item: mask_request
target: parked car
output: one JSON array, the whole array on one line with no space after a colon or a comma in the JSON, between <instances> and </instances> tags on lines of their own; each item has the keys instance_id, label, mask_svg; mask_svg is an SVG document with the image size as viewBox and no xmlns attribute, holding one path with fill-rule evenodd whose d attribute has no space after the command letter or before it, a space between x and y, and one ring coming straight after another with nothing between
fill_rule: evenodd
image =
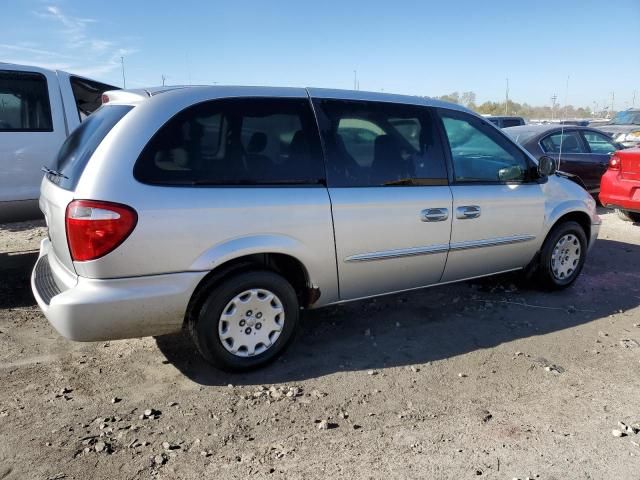
<instances>
[{"instance_id":1,"label":"parked car","mask_svg":"<svg viewBox=\"0 0 640 480\"><path fill-rule=\"evenodd\" d=\"M570 119L566 120L562 120L558 122L561 125L571 125L584 126L588 126L590 122L589 120L573 119Z\"/></svg>"},{"instance_id":2,"label":"parked car","mask_svg":"<svg viewBox=\"0 0 640 480\"><path fill-rule=\"evenodd\" d=\"M598 193L600 188L600 179L608 167L610 154L623 147L613 141L609 136L593 128L586 127L546 124L548 125L530 125L505 129L505 132L526 149L535 157L543 155L548 155L556 160L558 170L577 176L587 191L594 195Z\"/></svg>"},{"instance_id":3,"label":"parked car","mask_svg":"<svg viewBox=\"0 0 640 480\"><path fill-rule=\"evenodd\" d=\"M40 205L50 227L32 275L32 291L46 317L61 334L73 340L90 341L164 334L188 327L200 352L209 361L228 370L252 369L275 358L292 338L301 310L510 271L535 271L541 285L551 289L566 288L575 281L601 226L593 198L575 183L553 174L554 163L548 156L537 161L494 126L462 106L417 97L317 89L249 87L196 87L169 91L149 98L113 99L87 119L65 142L51 171L42 182Z\"/></svg>"},{"instance_id":4,"label":"parked car","mask_svg":"<svg viewBox=\"0 0 640 480\"><path fill-rule=\"evenodd\" d=\"M603 175L599 197L603 206L616 209L621 218L628 221L640 222L640 148L633 148L619 151L612 155L607 172Z\"/></svg>"},{"instance_id":5,"label":"parked car","mask_svg":"<svg viewBox=\"0 0 640 480\"><path fill-rule=\"evenodd\" d=\"M618 112L611 121L597 127L611 136L615 141L628 148L631 147L640 146L640 109L634 108Z\"/></svg>"},{"instance_id":6,"label":"parked car","mask_svg":"<svg viewBox=\"0 0 640 480\"><path fill-rule=\"evenodd\" d=\"M43 174L42 168L50 166L66 137L88 115L101 105L100 97L103 91L111 90L115 87L61 71L54 71L28 66L0 63L0 222L23 220L41 215L38 206L39 189Z\"/></svg>"},{"instance_id":7,"label":"parked car","mask_svg":"<svg viewBox=\"0 0 640 480\"><path fill-rule=\"evenodd\" d=\"M488 115L484 118L500 128L504 128L525 125L526 123L523 117L515 116L498 116Z\"/></svg>"}]
</instances>

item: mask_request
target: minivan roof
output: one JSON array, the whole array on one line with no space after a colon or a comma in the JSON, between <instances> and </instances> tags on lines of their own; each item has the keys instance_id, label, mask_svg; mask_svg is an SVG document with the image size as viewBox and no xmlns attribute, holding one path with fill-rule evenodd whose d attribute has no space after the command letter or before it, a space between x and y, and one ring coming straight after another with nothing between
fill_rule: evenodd
<instances>
[{"instance_id":1,"label":"minivan roof","mask_svg":"<svg viewBox=\"0 0 640 480\"><path fill-rule=\"evenodd\" d=\"M277 97L308 96L321 99L333 99L370 101L419 105L445 108L468 112L476 115L478 114L460 105L427 97L365 91L321 88L311 87L306 88L292 87L244 86L236 86L216 85L212 86L196 85L180 85L176 86L162 86L137 89L117 90L106 92L110 103L137 103L159 94L181 90L186 94L192 89L209 89L214 96L264 96Z\"/></svg>"}]
</instances>

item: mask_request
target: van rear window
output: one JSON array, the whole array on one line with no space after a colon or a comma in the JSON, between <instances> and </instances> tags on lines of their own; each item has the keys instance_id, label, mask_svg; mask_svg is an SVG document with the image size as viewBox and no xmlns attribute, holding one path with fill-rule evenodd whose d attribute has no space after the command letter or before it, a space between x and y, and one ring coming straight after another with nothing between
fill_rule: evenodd
<instances>
[{"instance_id":1,"label":"van rear window","mask_svg":"<svg viewBox=\"0 0 640 480\"><path fill-rule=\"evenodd\" d=\"M92 114L78 127L73 131L63 144L52 167L56 171L62 175L47 174L48 179L62 188L69 190L74 190L90 158L107 134L133 107L126 105L109 105L100 108Z\"/></svg>"}]
</instances>

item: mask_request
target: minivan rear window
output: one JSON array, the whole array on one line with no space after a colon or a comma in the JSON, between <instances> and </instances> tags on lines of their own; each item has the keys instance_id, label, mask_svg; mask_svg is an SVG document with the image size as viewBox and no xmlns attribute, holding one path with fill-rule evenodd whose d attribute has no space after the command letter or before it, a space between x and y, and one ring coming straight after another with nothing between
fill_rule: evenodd
<instances>
[{"instance_id":1,"label":"minivan rear window","mask_svg":"<svg viewBox=\"0 0 640 480\"><path fill-rule=\"evenodd\" d=\"M47 178L62 188L69 190L74 190L90 158L107 134L133 107L126 105L108 105L100 108L86 119L82 124L73 131L63 144L52 167L56 174L48 174Z\"/></svg>"},{"instance_id":2,"label":"minivan rear window","mask_svg":"<svg viewBox=\"0 0 640 480\"><path fill-rule=\"evenodd\" d=\"M170 119L151 139L141 154L134 168L134 177L140 182L155 185L188 186L221 186L264 185L268 186L299 185L319 186L324 180L325 173L319 137L309 101L303 98L266 98L248 97L207 101L187 108Z\"/></svg>"}]
</instances>

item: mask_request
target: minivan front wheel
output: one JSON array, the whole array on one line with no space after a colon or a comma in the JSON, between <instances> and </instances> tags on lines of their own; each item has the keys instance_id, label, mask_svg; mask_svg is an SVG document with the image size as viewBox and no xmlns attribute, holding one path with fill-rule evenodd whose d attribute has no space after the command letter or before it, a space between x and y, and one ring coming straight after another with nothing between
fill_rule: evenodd
<instances>
[{"instance_id":1,"label":"minivan front wheel","mask_svg":"<svg viewBox=\"0 0 640 480\"><path fill-rule=\"evenodd\" d=\"M240 371L253 369L273 361L285 349L297 327L299 316L299 306L295 291L289 282L276 273L268 271L251 271L234 275L213 288L197 314L193 318L190 328L194 340L200 352L206 360L225 370Z\"/></svg>"},{"instance_id":2,"label":"minivan front wheel","mask_svg":"<svg viewBox=\"0 0 640 480\"><path fill-rule=\"evenodd\" d=\"M555 290L567 288L575 282L583 267L586 256L587 246L587 239L583 229L577 222L569 221L555 226L548 235L543 245L540 255L540 261L538 271L538 279L543 288Z\"/></svg>"}]
</instances>

